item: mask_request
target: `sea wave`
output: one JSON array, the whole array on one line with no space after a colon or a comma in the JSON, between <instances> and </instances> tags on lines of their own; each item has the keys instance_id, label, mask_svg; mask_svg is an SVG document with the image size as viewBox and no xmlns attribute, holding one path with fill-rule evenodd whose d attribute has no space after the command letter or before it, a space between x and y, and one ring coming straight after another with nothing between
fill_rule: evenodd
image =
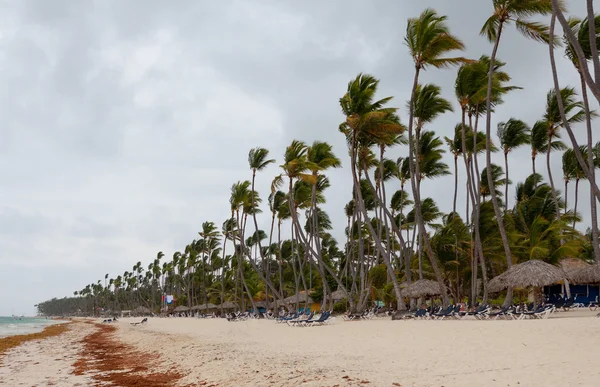
<instances>
[{"instance_id":1,"label":"sea wave","mask_svg":"<svg viewBox=\"0 0 600 387\"><path fill-rule=\"evenodd\" d=\"M27 318L17 319L10 317L0 317L0 338L10 336L34 333L42 331L45 327L61 322L54 320L49 320L37 318Z\"/></svg>"}]
</instances>

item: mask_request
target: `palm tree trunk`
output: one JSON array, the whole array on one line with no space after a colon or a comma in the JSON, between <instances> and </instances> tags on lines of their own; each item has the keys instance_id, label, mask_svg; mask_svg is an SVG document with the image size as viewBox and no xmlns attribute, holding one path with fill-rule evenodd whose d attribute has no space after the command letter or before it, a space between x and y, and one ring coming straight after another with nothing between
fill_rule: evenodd
<instances>
[{"instance_id":1,"label":"palm tree trunk","mask_svg":"<svg viewBox=\"0 0 600 387\"><path fill-rule=\"evenodd\" d=\"M574 211L573 228L575 228L576 222L577 211L578 201L578 192L579 178L576 178L575 183L575 198Z\"/></svg>"},{"instance_id":2,"label":"palm tree trunk","mask_svg":"<svg viewBox=\"0 0 600 387\"><path fill-rule=\"evenodd\" d=\"M356 160L356 147L357 143L355 131L353 131L353 139L351 153L351 167L355 196L357 200L355 201L358 208L364 217L364 221L368 228L375 242L375 246L382 255L389 274L392 278L392 282L397 299L397 306L398 310L405 310L406 307L403 302L400 290L401 290L394 272L391 262L381 244L381 240L377 236L376 232L373 228L366 210L360 189L360 182L357 175Z\"/></svg>"},{"instance_id":3,"label":"palm tree trunk","mask_svg":"<svg viewBox=\"0 0 600 387\"><path fill-rule=\"evenodd\" d=\"M596 37L595 14L592 0L587 0L587 12L589 27L589 42L595 42L597 38ZM598 53L597 44L590 44L591 56L594 72L595 79L594 80L596 84L600 83L600 58Z\"/></svg>"},{"instance_id":4,"label":"palm tree trunk","mask_svg":"<svg viewBox=\"0 0 600 387\"><path fill-rule=\"evenodd\" d=\"M225 254L227 238L227 233L225 233L224 238L222 252L222 258L221 279L221 293L220 297L221 305L220 311L222 316L224 312L223 309L222 304L224 303L225 285L225 268L226 254Z\"/></svg>"},{"instance_id":5,"label":"palm tree trunk","mask_svg":"<svg viewBox=\"0 0 600 387\"><path fill-rule=\"evenodd\" d=\"M505 177L506 181L505 186L505 212L507 211L509 204L508 192L509 180L508 158L508 152L504 152L505 166Z\"/></svg>"},{"instance_id":6,"label":"palm tree trunk","mask_svg":"<svg viewBox=\"0 0 600 387\"><path fill-rule=\"evenodd\" d=\"M561 218L560 217L560 212L558 200L554 183L551 170L550 160L551 150L552 137L551 134L548 138L548 144L546 156L546 161L548 173L548 176L551 187L552 195L555 207L556 215L557 219Z\"/></svg>"},{"instance_id":7,"label":"palm tree trunk","mask_svg":"<svg viewBox=\"0 0 600 387\"><path fill-rule=\"evenodd\" d=\"M416 155L413 135L414 113L414 101L419 77L420 67L416 65L415 73L409 106L409 122L408 127L409 149L409 165L411 173L411 184L415 205L415 221L419 228L419 232L423 237L426 251L437 280L440 286L443 303L446 307L449 303L448 294L440 271L437 262L436 258L431 247L422 218L420 196L416 180L419 173L419 161L412 158Z\"/></svg>"},{"instance_id":8,"label":"palm tree trunk","mask_svg":"<svg viewBox=\"0 0 600 387\"><path fill-rule=\"evenodd\" d=\"M565 191L565 205L564 214L566 214L568 209L568 185L569 181L568 178L566 178L564 179L565 183L565 187L564 185Z\"/></svg>"},{"instance_id":9,"label":"palm tree trunk","mask_svg":"<svg viewBox=\"0 0 600 387\"><path fill-rule=\"evenodd\" d=\"M297 234L300 238L300 242L302 242L304 248L317 259L320 259L314 249L309 245L300 225L295 208L293 196L293 187L291 178L290 177L289 190L289 195L288 199L293 227ZM333 278L348 298L350 306L353 310L354 307L354 302L351 297L349 293L336 273L326 264L324 264L324 267L327 272Z\"/></svg>"},{"instance_id":10,"label":"palm tree trunk","mask_svg":"<svg viewBox=\"0 0 600 387\"><path fill-rule=\"evenodd\" d=\"M502 213L499 207L495 192L491 164L491 102L493 83L494 65L498 49L503 27L503 22L499 23L493 50L490 59L490 66L488 75L488 79L486 103L486 164L488 183L495 215L497 219L498 227L502 240L508 268L512 267L512 255L502 216ZM509 291L503 305L508 306L512 304L512 292Z\"/></svg>"},{"instance_id":11,"label":"palm tree trunk","mask_svg":"<svg viewBox=\"0 0 600 387\"><path fill-rule=\"evenodd\" d=\"M283 258L281 248L281 222L282 221L278 220L278 246L279 268L278 267L279 274L279 288L282 298L284 294L283 289Z\"/></svg>"},{"instance_id":12,"label":"palm tree trunk","mask_svg":"<svg viewBox=\"0 0 600 387\"><path fill-rule=\"evenodd\" d=\"M582 97L584 105L586 120L587 146L588 151L587 154L587 162L591 177L595 182L595 173L594 156L592 151L593 145L593 138L590 109L586 85L580 70L580 80L582 88ZM590 198L591 220L592 242L593 249L596 262L600 263L600 253L599 236L597 214L597 203L591 188L590 189ZM590 20L590 29L592 25ZM588 3L588 11L589 9L589 1Z\"/></svg>"},{"instance_id":13,"label":"palm tree trunk","mask_svg":"<svg viewBox=\"0 0 600 387\"><path fill-rule=\"evenodd\" d=\"M455 178L454 187L453 206L453 214L456 214L457 191L458 189L458 156L454 154L454 162Z\"/></svg>"}]
</instances>

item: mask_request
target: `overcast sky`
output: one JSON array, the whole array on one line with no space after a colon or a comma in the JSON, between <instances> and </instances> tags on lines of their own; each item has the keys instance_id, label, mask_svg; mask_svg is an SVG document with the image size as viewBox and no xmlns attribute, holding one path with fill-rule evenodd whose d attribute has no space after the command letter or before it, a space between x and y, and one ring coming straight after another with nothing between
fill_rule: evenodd
<instances>
[{"instance_id":1,"label":"overcast sky","mask_svg":"<svg viewBox=\"0 0 600 387\"><path fill-rule=\"evenodd\" d=\"M477 33L492 10L491 1L473 0L449 1L224 1L0 1L0 295L0 315L34 313L33 304L55 296L67 296L109 273L113 277L130 269L138 260L147 265L160 249L169 257L196 237L202 222L212 220L219 226L228 217L230 184L252 177L247 164L248 149L257 146L267 147L280 166L284 149L293 139L330 142L346 167L349 163L344 139L336 128L343 119L338 102L350 80L363 71L381 79L379 97L392 96L404 122L414 69L403 40L407 20L429 6L446 15L451 29L467 46L466 56L474 58L491 53L491 45ZM493 134L498 122L514 116L532 124L543 115L545 95L552 86L547 47L521 38L511 26L503 36L498 58L507 62L506 70L524 90L513 92L493 117ZM348 168L329 173L332 185L327 192L327 206L341 245L345 220L342 206L350 199L351 179ZM423 183L424 196L433 197L445 213L452 208L453 177ZM456 70L428 70L422 74L421 81L438 84L455 106L453 87ZM524 147L510 156L512 182L522 181L531 171L530 151ZM451 136L460 115L448 112L429 127L441 136ZM579 86L578 76L559 51L561 85ZM258 175L257 190L266 199L271 179L280 171L275 166ZM588 185L580 184L580 209L585 222L589 224ZM552 159L554 179L562 190L561 164L558 152ZM570 1L571 12L584 16L584 1ZM405 148L390 150L388 157L406 156ZM543 156L538 161L537 170L546 175ZM461 192L458 203L463 207L465 198ZM268 228L266 216L260 223Z\"/></svg>"}]
</instances>

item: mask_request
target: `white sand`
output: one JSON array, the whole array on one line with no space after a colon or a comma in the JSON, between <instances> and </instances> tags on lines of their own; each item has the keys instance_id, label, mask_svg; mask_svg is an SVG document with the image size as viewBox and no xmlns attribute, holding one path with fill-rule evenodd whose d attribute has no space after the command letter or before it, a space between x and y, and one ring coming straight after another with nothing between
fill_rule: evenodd
<instances>
[{"instance_id":1,"label":"white sand","mask_svg":"<svg viewBox=\"0 0 600 387\"><path fill-rule=\"evenodd\" d=\"M582 310L559 313L547 320L501 321L404 321L379 320L346 322L338 319L328 327L296 328L266 320L250 320L242 322L228 322L222 319L150 318L149 325L134 327L126 322L140 319L128 319L120 322L118 334L121 339L146 351L157 351L165 365L177 364L183 372L190 373L181 383L198 383L202 381L221 386L338 386L355 385L392 386L566 386L600 386L600 369L597 365L600 354L600 321L592 312Z\"/></svg>"},{"instance_id":2,"label":"white sand","mask_svg":"<svg viewBox=\"0 0 600 387\"><path fill-rule=\"evenodd\" d=\"M0 367L0 385L11 386L50 386L61 387L90 386L95 384L89 376L77 376L70 373L74 370L73 364L77 359L82 346L80 340L91 331L91 327L80 324L71 324L70 330L60 335L37 341L30 341L8 351L3 358Z\"/></svg>"},{"instance_id":3,"label":"white sand","mask_svg":"<svg viewBox=\"0 0 600 387\"><path fill-rule=\"evenodd\" d=\"M166 370L174 366L187 375L179 385L222 386L365 386L508 386L539 387L566 386L600 386L600 369L597 364L600 353L600 321L592 312L581 310L560 313L547 320L500 321L403 321L379 320L348 322L338 319L328 327L296 328L266 320L252 320L241 322L228 322L222 319L150 318L148 325L134 327L127 323L138 319L124 319L118 323L117 337L145 352L160 354L159 362ZM81 354L81 339L95 330L90 324L72 324L72 330L59 336L25 344L8 352L3 358L0 367L0 386L86 386L97 385L90 375L78 376L72 374L73 364Z\"/></svg>"}]
</instances>

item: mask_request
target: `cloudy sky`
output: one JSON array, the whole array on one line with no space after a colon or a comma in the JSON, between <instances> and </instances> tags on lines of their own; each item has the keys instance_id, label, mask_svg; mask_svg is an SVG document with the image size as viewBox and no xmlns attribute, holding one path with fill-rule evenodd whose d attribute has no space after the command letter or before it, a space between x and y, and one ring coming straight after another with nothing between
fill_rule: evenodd
<instances>
[{"instance_id":1,"label":"cloudy sky","mask_svg":"<svg viewBox=\"0 0 600 387\"><path fill-rule=\"evenodd\" d=\"M293 139L328 141L347 167L348 161L344 139L336 129L343 119L338 103L349 80L364 71L381 79L380 97L393 95L405 123L407 114L404 108L412 83L413 67L403 40L406 21L429 6L448 16L451 28L467 45L465 56L475 58L491 52L491 45L477 33L491 10L491 1L472 0L384 1L251 1L180 1L176 2L152 1L0 1L0 295L0 315L34 312L33 304L46 299L69 295L109 273L114 277L140 261L147 264L159 250L170 256L197 236L202 221L211 220L220 225L228 216L229 187L236 181L250 178L246 155L252 146L268 147L279 166L285 146ZM531 124L542 116L546 93L552 86L547 47L523 39L510 27L504 36L498 57L507 62L506 70L524 90L513 92L493 118L493 133L498 122L515 116ZM350 173L346 167L329 174L332 183L325 208L333 218L336 237L344 234L343 204L350 199ZM444 211L451 210L453 178L424 183L424 194L433 197ZM422 81L441 85L446 97L452 101L455 70L429 70L422 75ZM510 157L512 181L522 181L530 172L530 151L521 148ZM449 112L429 127L442 136L450 136L460 116ZM578 76L559 52L560 84L578 86ZM257 189L266 198L270 181L279 169L275 166L259 175ZM589 223L588 186L582 182L580 200L583 219ZM554 178L562 188L559 153L552 158ZM573 12L583 16L584 1L569 4ZM389 157L406 156L405 148L391 150ZM538 170L545 174L544 159L538 160Z\"/></svg>"}]
</instances>

